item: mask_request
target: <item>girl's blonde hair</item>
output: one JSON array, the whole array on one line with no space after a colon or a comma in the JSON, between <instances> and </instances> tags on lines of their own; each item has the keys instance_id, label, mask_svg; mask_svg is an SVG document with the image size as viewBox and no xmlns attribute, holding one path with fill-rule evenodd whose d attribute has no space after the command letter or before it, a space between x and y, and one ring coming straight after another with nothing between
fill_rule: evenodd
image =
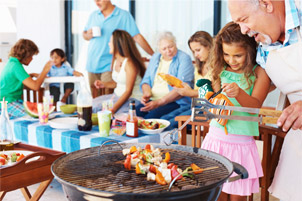
<instances>
[{"instance_id":1,"label":"girl's blonde hair","mask_svg":"<svg viewBox=\"0 0 302 201\"><path fill-rule=\"evenodd\" d=\"M245 62L243 71L245 77L248 84L248 88L250 88L252 84L249 78L251 75L255 75L253 71L253 67L257 64L256 63L257 43L255 42L254 38L242 34L239 25L234 23L235 22L230 22L223 27L219 32L215 38L214 45L211 55L212 56L211 61L211 66L213 70L212 74L214 83L220 83L220 74L224 68L227 64L224 59L224 54L222 46L223 43L228 44L234 44L240 46L246 50L247 56Z\"/></svg>"},{"instance_id":2,"label":"girl's blonde hair","mask_svg":"<svg viewBox=\"0 0 302 201\"><path fill-rule=\"evenodd\" d=\"M35 43L33 41L26 39L19 39L11 49L9 55L9 56L17 58L22 64L23 62L26 58L31 57L34 55L37 55L39 52L39 50Z\"/></svg>"},{"instance_id":3,"label":"girl's blonde hair","mask_svg":"<svg viewBox=\"0 0 302 201\"><path fill-rule=\"evenodd\" d=\"M211 35L207 32L203 31L197 31L192 35L188 41L188 44L191 50L190 43L195 42L196 42L203 46L211 51L213 44L213 39ZM201 62L199 59L195 58L195 60L198 71L199 74L202 75L202 72L203 68L209 59L209 58L205 61ZM210 57L210 54L209 55Z\"/></svg>"},{"instance_id":4,"label":"girl's blonde hair","mask_svg":"<svg viewBox=\"0 0 302 201\"><path fill-rule=\"evenodd\" d=\"M134 65L138 71L141 77L143 77L145 73L146 68L143 60L140 53L137 48L135 42L129 33L123 30L115 30L112 35L113 39L113 55L115 55L118 53L122 56L125 57L130 58ZM112 64L114 63L114 56L113 57Z\"/></svg>"}]
</instances>

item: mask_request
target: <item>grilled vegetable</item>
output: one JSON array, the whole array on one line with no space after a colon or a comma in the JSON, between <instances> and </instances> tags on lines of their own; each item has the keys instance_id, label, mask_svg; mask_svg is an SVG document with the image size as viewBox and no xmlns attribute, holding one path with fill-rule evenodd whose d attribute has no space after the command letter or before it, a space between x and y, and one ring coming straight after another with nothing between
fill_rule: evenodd
<instances>
[{"instance_id":1,"label":"grilled vegetable","mask_svg":"<svg viewBox=\"0 0 302 201\"><path fill-rule=\"evenodd\" d=\"M22 153L17 159L16 161L19 161L25 157Z\"/></svg>"},{"instance_id":2,"label":"grilled vegetable","mask_svg":"<svg viewBox=\"0 0 302 201\"><path fill-rule=\"evenodd\" d=\"M192 167L188 167L183 171L183 175L182 173L183 177L188 177L192 179L194 178L194 175L190 173L187 173L192 170Z\"/></svg>"},{"instance_id":3,"label":"grilled vegetable","mask_svg":"<svg viewBox=\"0 0 302 201\"><path fill-rule=\"evenodd\" d=\"M129 170L131 169L131 155L128 154L124 163L124 167Z\"/></svg>"},{"instance_id":4,"label":"grilled vegetable","mask_svg":"<svg viewBox=\"0 0 302 201\"><path fill-rule=\"evenodd\" d=\"M162 174L158 169L157 172L155 176L155 180L158 184L162 185L166 185L167 184L164 177L163 176Z\"/></svg>"},{"instance_id":5,"label":"grilled vegetable","mask_svg":"<svg viewBox=\"0 0 302 201\"><path fill-rule=\"evenodd\" d=\"M167 152L166 151L165 156L164 162L168 163L170 160L171 159L170 154L171 153Z\"/></svg>"},{"instance_id":6,"label":"grilled vegetable","mask_svg":"<svg viewBox=\"0 0 302 201\"><path fill-rule=\"evenodd\" d=\"M174 165L171 169L171 175L172 179L173 179L179 175L181 173L179 172L178 171L177 165ZM178 180L182 179L182 176L180 176L176 179Z\"/></svg>"},{"instance_id":7,"label":"grilled vegetable","mask_svg":"<svg viewBox=\"0 0 302 201\"><path fill-rule=\"evenodd\" d=\"M194 172L194 174L198 174L203 172L203 169L196 165L197 164L192 163L191 165L192 169Z\"/></svg>"}]
</instances>

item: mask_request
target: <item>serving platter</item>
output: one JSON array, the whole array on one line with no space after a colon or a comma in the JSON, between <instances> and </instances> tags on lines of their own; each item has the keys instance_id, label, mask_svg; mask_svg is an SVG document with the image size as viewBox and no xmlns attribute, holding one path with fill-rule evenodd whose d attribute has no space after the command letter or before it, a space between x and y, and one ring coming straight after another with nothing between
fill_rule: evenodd
<instances>
[{"instance_id":1,"label":"serving platter","mask_svg":"<svg viewBox=\"0 0 302 201\"><path fill-rule=\"evenodd\" d=\"M2 151L1 150L0 155L3 154L4 154L8 156L8 160L6 164L4 165L0 165L0 168L5 167L11 166L12 165L16 163L17 162L11 162L11 155L14 153L19 153L21 155L22 153L25 157L26 156L33 153L32 151L18 150L11 150L7 151ZM33 158L32 158L26 161L27 164L29 162L32 161L36 160L40 157L38 156Z\"/></svg>"},{"instance_id":2,"label":"serving platter","mask_svg":"<svg viewBox=\"0 0 302 201\"><path fill-rule=\"evenodd\" d=\"M77 125L78 119L77 117L63 117L61 118L56 118L49 121L48 123L50 126L50 127L58 129L77 129Z\"/></svg>"},{"instance_id":3,"label":"serving platter","mask_svg":"<svg viewBox=\"0 0 302 201\"><path fill-rule=\"evenodd\" d=\"M170 124L170 122L166 120L160 119L144 119L145 121L152 122L157 122L164 125L164 127L156 129L146 129L138 128L139 130L145 134L157 134L163 132Z\"/></svg>"}]
</instances>

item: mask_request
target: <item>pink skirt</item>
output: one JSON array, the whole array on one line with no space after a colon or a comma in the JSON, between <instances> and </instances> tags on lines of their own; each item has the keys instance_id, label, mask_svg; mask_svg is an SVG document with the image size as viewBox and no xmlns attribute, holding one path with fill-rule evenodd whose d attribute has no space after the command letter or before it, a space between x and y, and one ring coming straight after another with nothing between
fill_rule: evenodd
<instances>
[{"instance_id":1,"label":"pink skirt","mask_svg":"<svg viewBox=\"0 0 302 201\"><path fill-rule=\"evenodd\" d=\"M252 136L239 135L231 134L226 135L223 129L211 126L208 133L205 138L202 144L201 148L212 151L224 156L230 160L230 161L235 162L240 164L247 169L249 176L247 179L242 179L232 182L228 183L224 183L222 190L224 193L243 196L248 196L254 193L259 193L259 178L263 176L263 172L260 159L255 141ZM238 174L234 173L230 177L237 175Z\"/></svg>"}]
</instances>

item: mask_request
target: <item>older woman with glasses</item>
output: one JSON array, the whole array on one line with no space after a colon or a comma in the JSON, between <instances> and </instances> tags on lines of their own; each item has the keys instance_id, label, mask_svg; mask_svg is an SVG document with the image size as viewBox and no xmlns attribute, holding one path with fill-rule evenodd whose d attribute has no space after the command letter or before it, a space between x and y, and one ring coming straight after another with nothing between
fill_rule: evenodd
<instances>
[{"instance_id":1,"label":"older woman with glasses","mask_svg":"<svg viewBox=\"0 0 302 201\"><path fill-rule=\"evenodd\" d=\"M178 94L175 89L171 86L158 75L158 73L162 73L169 74L176 77L184 82L188 84L192 87L194 78L194 68L190 56L176 47L176 40L171 32L164 32L159 35L157 44L159 52L155 53L150 60L147 70L141 83L141 87L143 94L140 104L136 108L137 115L146 118L159 118L164 115L181 107L188 105L191 101L189 97L184 97Z\"/></svg>"}]
</instances>

